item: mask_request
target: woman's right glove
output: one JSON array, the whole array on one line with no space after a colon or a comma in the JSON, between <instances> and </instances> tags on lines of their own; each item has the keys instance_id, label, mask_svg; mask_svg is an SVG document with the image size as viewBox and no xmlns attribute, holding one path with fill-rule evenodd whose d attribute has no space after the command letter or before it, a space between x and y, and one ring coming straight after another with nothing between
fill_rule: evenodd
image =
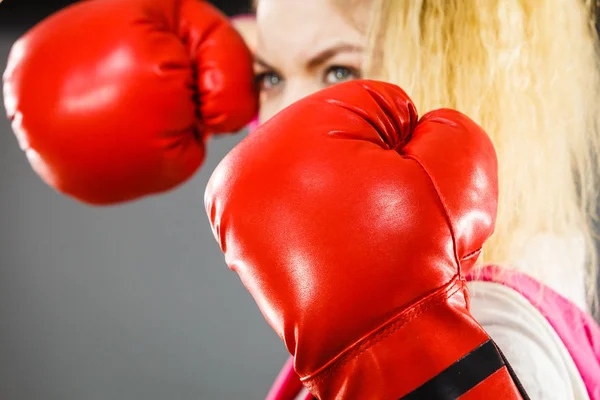
<instances>
[{"instance_id":1,"label":"woman's right glove","mask_svg":"<svg viewBox=\"0 0 600 400\"><path fill-rule=\"evenodd\" d=\"M230 268L237 272L266 318L295 358L295 369L305 386L319 399L458 399L522 399L518 386L493 342L469 312L468 295L463 275L472 268L487 238L492 234L496 216L498 192L496 155L490 139L476 123L457 111L442 109L430 112L419 119L414 105L405 93L394 85L371 81L345 82L307 97L285 109L240 143L217 167L209 183L205 197L206 209L214 232Z\"/></svg>"}]
</instances>

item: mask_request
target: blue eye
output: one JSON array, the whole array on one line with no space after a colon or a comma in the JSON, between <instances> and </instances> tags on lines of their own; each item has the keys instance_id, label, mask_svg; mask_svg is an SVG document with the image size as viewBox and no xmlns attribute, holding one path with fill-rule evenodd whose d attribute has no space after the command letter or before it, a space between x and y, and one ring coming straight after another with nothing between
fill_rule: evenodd
<instances>
[{"instance_id":1,"label":"blue eye","mask_svg":"<svg viewBox=\"0 0 600 400\"><path fill-rule=\"evenodd\" d=\"M339 83L350 80L357 79L360 77L360 73L354 69L342 66L332 66L326 70L324 80L325 84L331 85Z\"/></svg>"},{"instance_id":2,"label":"blue eye","mask_svg":"<svg viewBox=\"0 0 600 400\"><path fill-rule=\"evenodd\" d=\"M255 78L255 81L260 91L266 90L267 91L272 89L281 84L283 80L276 72L272 71L267 71L257 75Z\"/></svg>"}]
</instances>

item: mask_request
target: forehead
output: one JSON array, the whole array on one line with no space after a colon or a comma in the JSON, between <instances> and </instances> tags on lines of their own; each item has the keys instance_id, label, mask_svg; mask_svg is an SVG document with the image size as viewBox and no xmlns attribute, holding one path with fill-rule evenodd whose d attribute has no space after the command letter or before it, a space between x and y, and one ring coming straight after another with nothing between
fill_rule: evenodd
<instances>
[{"instance_id":1,"label":"forehead","mask_svg":"<svg viewBox=\"0 0 600 400\"><path fill-rule=\"evenodd\" d=\"M259 0L257 10L258 38L258 52L272 59L278 57L292 58L298 62L329 46L343 41L352 44L362 44L364 36L357 26L352 23L352 18L342 13L342 9L333 5L330 0ZM281 60L272 60L276 62Z\"/></svg>"}]
</instances>

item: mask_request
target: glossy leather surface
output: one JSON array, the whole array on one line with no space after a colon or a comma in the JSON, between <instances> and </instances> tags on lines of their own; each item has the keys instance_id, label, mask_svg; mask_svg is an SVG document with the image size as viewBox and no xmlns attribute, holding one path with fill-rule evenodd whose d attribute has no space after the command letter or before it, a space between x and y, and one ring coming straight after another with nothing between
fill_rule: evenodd
<instances>
[{"instance_id":1,"label":"glossy leather surface","mask_svg":"<svg viewBox=\"0 0 600 400\"><path fill-rule=\"evenodd\" d=\"M242 39L223 14L207 3L199 0L91 0L76 3L42 21L16 42L11 51L4 77L4 100L17 138L36 172L54 188L87 203L112 204L168 190L189 178L203 162L205 150L204 142L211 133L232 132L242 128L257 112L257 98L253 84L251 56Z\"/></svg>"},{"instance_id":2,"label":"glossy leather surface","mask_svg":"<svg viewBox=\"0 0 600 400\"><path fill-rule=\"evenodd\" d=\"M395 85L371 81L355 81L337 85L299 101L271 119L238 145L217 167L207 187L205 202L210 221L230 268L237 272L264 315L295 358L295 368L304 383L319 399L399 399L489 338L468 312L468 294L460 273L471 268L485 240L491 235L495 221L498 195L496 154L488 137L473 121L456 111L444 109L431 112L419 119L410 98Z\"/></svg>"}]
</instances>

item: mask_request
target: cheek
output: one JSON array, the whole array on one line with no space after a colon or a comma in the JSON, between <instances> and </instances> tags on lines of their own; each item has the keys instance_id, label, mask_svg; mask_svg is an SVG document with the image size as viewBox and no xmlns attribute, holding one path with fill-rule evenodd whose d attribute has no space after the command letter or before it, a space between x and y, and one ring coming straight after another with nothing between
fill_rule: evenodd
<instances>
[{"instance_id":1,"label":"cheek","mask_svg":"<svg viewBox=\"0 0 600 400\"><path fill-rule=\"evenodd\" d=\"M318 79L312 77L307 79L288 80L285 87L277 92L276 94L271 93L271 94L266 93L261 96L260 107L260 123L264 122L285 108L299 100L326 87L327 86Z\"/></svg>"},{"instance_id":2,"label":"cheek","mask_svg":"<svg viewBox=\"0 0 600 400\"><path fill-rule=\"evenodd\" d=\"M280 107L279 107L271 101L266 101L261 104L259 114L256 120L251 123L253 124L249 127L251 131L268 120L272 117L278 112L280 111Z\"/></svg>"}]
</instances>

